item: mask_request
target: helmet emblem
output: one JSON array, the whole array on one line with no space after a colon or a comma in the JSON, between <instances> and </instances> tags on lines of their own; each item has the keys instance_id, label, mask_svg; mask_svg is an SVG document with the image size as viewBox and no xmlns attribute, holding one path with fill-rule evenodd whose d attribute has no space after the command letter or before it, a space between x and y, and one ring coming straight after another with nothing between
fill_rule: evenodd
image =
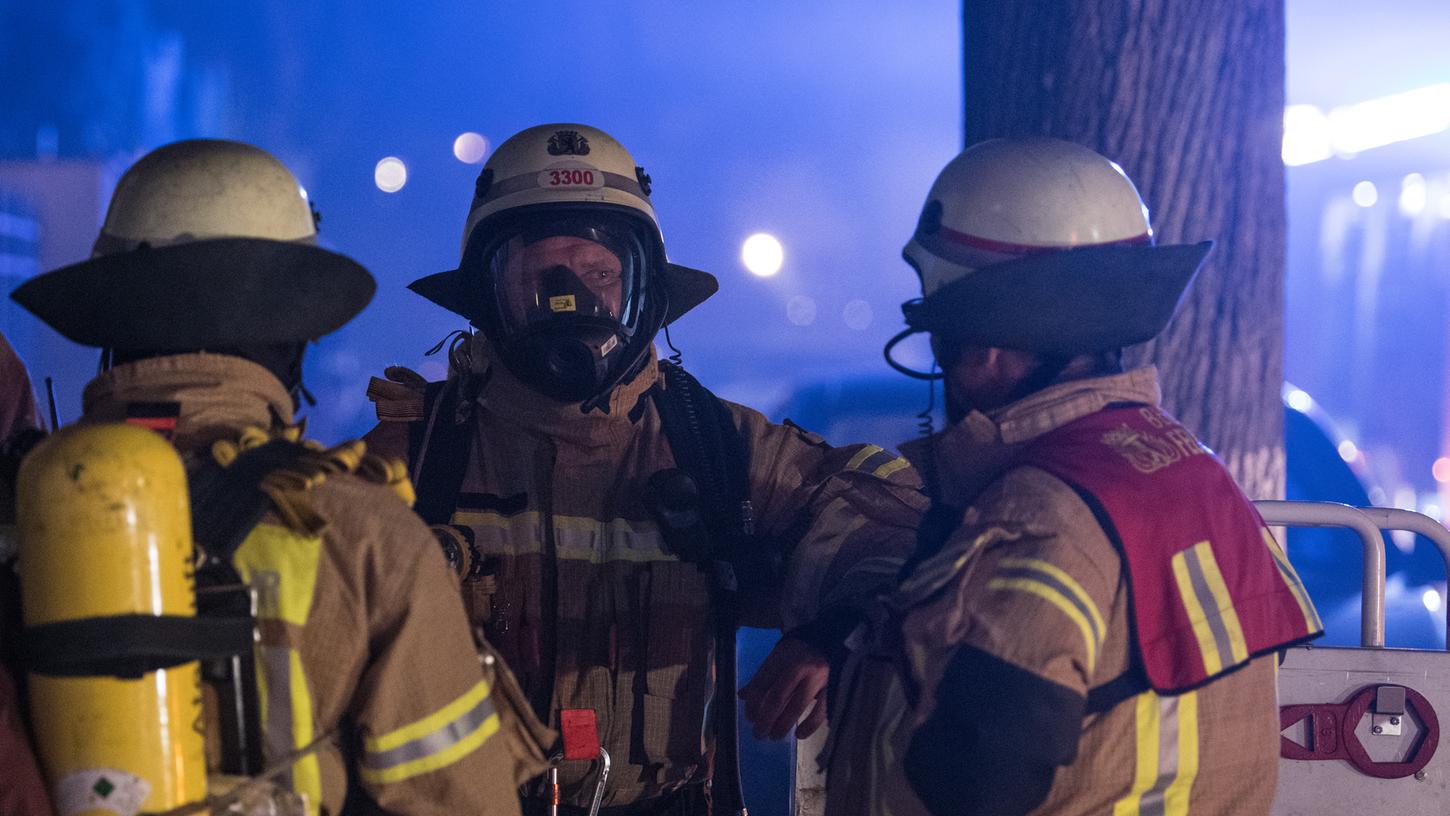
<instances>
[{"instance_id":1,"label":"helmet emblem","mask_svg":"<svg viewBox=\"0 0 1450 816\"><path fill-rule=\"evenodd\" d=\"M557 156L562 155L577 155L581 156L590 154L590 148L588 140L576 131L572 130L561 130L555 132L549 139L547 147L549 154Z\"/></svg>"}]
</instances>

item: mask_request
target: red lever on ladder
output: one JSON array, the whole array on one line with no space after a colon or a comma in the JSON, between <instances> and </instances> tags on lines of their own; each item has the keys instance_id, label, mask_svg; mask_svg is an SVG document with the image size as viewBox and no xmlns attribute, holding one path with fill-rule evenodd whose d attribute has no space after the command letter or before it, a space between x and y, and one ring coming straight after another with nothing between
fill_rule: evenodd
<instances>
[{"instance_id":1,"label":"red lever on ladder","mask_svg":"<svg viewBox=\"0 0 1450 816\"><path fill-rule=\"evenodd\" d=\"M1425 729L1414 752L1403 762L1377 762L1371 759L1355 731L1365 714L1369 711L1380 684L1363 687L1344 704L1304 704L1281 706L1281 730L1306 719L1310 722L1308 745L1301 745L1281 735L1281 757L1296 760L1345 760L1362 773L1380 779L1396 779L1413 775L1426 767L1436 752L1440 737L1440 728L1436 713L1427 699L1414 689L1404 688L1406 709L1418 717Z\"/></svg>"},{"instance_id":2,"label":"red lever on ladder","mask_svg":"<svg viewBox=\"0 0 1450 816\"><path fill-rule=\"evenodd\" d=\"M593 760L599 758L600 740L598 735L596 711L590 709L565 709L560 712L561 733L565 760Z\"/></svg>"}]
</instances>

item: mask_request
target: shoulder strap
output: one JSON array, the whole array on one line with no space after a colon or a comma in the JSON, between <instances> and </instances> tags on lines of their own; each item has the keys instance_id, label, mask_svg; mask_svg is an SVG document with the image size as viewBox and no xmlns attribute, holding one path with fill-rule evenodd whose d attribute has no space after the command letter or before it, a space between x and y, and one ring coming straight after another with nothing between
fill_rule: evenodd
<instances>
[{"instance_id":1,"label":"shoulder strap","mask_svg":"<svg viewBox=\"0 0 1450 816\"><path fill-rule=\"evenodd\" d=\"M451 378L445 381L428 383L424 395L423 420L411 423L409 431L409 470L415 484L417 499L413 509L427 524L436 525L449 523L457 506L458 498L466 473L472 448L470 436L471 422L457 422L462 389L459 378Z\"/></svg>"},{"instance_id":2,"label":"shoulder strap","mask_svg":"<svg viewBox=\"0 0 1450 816\"><path fill-rule=\"evenodd\" d=\"M260 446L241 452L228 467L210 463L189 476L193 537L210 562L229 564L238 547L257 525L270 506L268 497L261 489L262 482L270 473L293 464L307 449L303 445L283 439L274 439Z\"/></svg>"},{"instance_id":3,"label":"shoulder strap","mask_svg":"<svg viewBox=\"0 0 1450 816\"><path fill-rule=\"evenodd\" d=\"M662 360L660 366L665 378L665 388L653 392L665 434L677 464L693 479L700 490L706 513L706 524L717 541L728 545L752 533L753 519L746 518L745 503L749 497L749 447L725 403L680 366Z\"/></svg>"}]
</instances>

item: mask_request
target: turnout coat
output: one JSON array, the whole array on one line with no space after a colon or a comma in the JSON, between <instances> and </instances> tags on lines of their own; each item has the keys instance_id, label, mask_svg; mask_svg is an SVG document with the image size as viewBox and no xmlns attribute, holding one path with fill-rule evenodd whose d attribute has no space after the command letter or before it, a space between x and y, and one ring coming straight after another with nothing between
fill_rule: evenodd
<instances>
[{"instance_id":1,"label":"turnout coat","mask_svg":"<svg viewBox=\"0 0 1450 816\"><path fill-rule=\"evenodd\" d=\"M316 453L327 469L307 475L284 508L274 506L238 548L232 565L257 591L259 641L256 651L265 754L269 766L320 739L317 747L292 763L282 782L306 799L309 814L341 813L350 775L385 812L401 814L518 814L516 784L544 767L542 752L551 735L534 721L507 670L490 649L475 646L450 573L433 537L393 489L401 486L392 468L355 442ZM133 405L173 404L175 427L166 429L190 470L282 433L294 439L301 429L291 425L292 401L280 383L262 367L237 357L199 353L146 359L116 366L85 388L83 423L126 421Z\"/></svg>"},{"instance_id":2,"label":"turnout coat","mask_svg":"<svg viewBox=\"0 0 1450 816\"><path fill-rule=\"evenodd\" d=\"M611 393L607 410L582 413L578 405L557 403L533 392L492 360L482 337L475 337L451 374L474 384L477 396L446 421L469 423L469 462L452 521L484 567L463 582L470 613L518 674L537 711L557 727L560 709L594 709L600 737L613 760L604 806L635 803L708 778L713 745L707 713L711 705L734 705L735 689L716 689L712 675L714 643L710 577L668 549L646 503L646 481L659 470L677 467L650 392L665 383L653 354L640 374ZM822 618L857 615L895 576L914 543L914 528L925 503L915 473L904 459L875 445L834 446L792 424L774 424L747 407L725 403L749 450L749 494L761 545L775 566L763 580L742 586L744 624L792 629ZM404 456L410 424L423 420L423 380L409 370L389 369L390 380L374 379L371 389L381 423L367 438L373 449ZM566 763L560 771L565 803L587 807L594 787L586 763Z\"/></svg>"},{"instance_id":3,"label":"turnout coat","mask_svg":"<svg viewBox=\"0 0 1450 816\"><path fill-rule=\"evenodd\" d=\"M981 767L995 754L1039 758L1048 770L1046 784L1028 800L1031 813L1064 816L1160 814L1219 816L1268 813L1274 793L1279 750L1274 649L1318 635L1319 619L1278 545L1212 454L1161 410L1155 370L1146 369L1052 386L992 414L973 413L934 439L903 447L940 476L943 502L966 510L940 550L921 562L853 637L854 650L835 698L828 751L828 816L973 812L989 803L961 801L959 769Z\"/></svg>"}]
</instances>

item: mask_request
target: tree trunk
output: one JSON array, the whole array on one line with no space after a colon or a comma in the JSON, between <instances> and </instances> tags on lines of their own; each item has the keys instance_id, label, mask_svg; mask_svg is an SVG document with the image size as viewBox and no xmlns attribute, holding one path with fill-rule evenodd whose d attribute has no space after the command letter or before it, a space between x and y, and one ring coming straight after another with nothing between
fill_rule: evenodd
<instances>
[{"instance_id":1,"label":"tree trunk","mask_svg":"<svg viewBox=\"0 0 1450 816\"><path fill-rule=\"evenodd\" d=\"M1047 135L1081 143L1119 163L1136 183L1150 209L1158 244L1188 243L1210 238L1217 243L1173 322L1157 341L1129 353L1133 361L1160 365L1166 407L1216 450L1252 498L1282 498L1284 487L1283 421L1280 394L1282 379L1283 276L1286 228L1284 172L1280 152L1285 90L1285 0L964 0L965 143L1001 136Z\"/></svg>"}]
</instances>

